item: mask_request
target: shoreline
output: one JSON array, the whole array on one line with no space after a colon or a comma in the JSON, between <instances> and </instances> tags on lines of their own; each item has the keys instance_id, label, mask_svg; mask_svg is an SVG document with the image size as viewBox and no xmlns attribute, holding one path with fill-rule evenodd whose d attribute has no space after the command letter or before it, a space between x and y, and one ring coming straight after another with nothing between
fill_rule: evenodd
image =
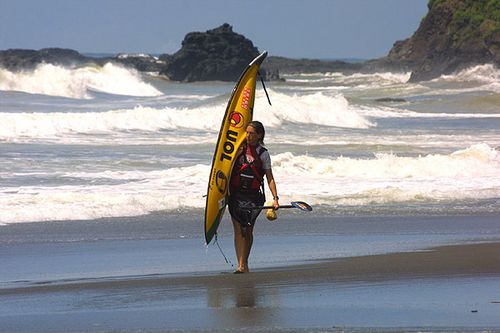
<instances>
[{"instance_id":1,"label":"shoreline","mask_svg":"<svg viewBox=\"0 0 500 333\"><path fill-rule=\"evenodd\" d=\"M161 286L163 288L196 288L200 287L211 288L223 285L227 288L244 288L250 285L254 286L279 285L297 285L308 284L372 282L435 278L474 277L500 277L500 241L496 242L487 241L483 243L439 246L423 250L316 260L308 263L255 269L248 274L241 274L235 275L230 272L200 272L190 276L184 273L143 275L126 277L96 279L66 280L47 282L40 282L30 285L19 287L9 287L0 289L0 295L10 295L28 293L39 293L116 288L149 288Z\"/></svg>"},{"instance_id":2,"label":"shoreline","mask_svg":"<svg viewBox=\"0 0 500 333\"><path fill-rule=\"evenodd\" d=\"M400 331L497 331L500 327L500 295L494 292L500 289L500 243L495 219L467 220L415 220L413 224L407 219L373 223L373 220L328 224L328 219L319 229L338 236L318 238L313 251L322 251L324 242L340 243L328 248L331 257L297 261L279 260L272 266L257 266L248 274L235 274L226 266L214 266L209 270L198 270L193 273L171 271L170 264L175 265L175 259L161 260L167 256L187 255L185 246L180 253L175 250L180 243L192 246L197 241L157 241L149 239L136 241L104 240L88 240L81 243L67 242L86 227L73 229L63 243L30 243L31 235L24 244L4 245L4 269L18 277L0 288L0 332L100 332L109 331L132 332L285 332L290 333ZM271 230L282 227L269 223L265 231L275 235L257 245L256 258L269 255L269 251L299 250L296 255L308 250L304 247L316 238L310 236L306 242L288 244L281 250L282 237ZM451 238L441 236L430 240L435 233L459 234ZM366 240L382 245L361 249ZM201 248L194 247L191 254L199 256ZM139 237L134 228L126 231ZM349 253L335 252L345 250L346 245L350 247ZM385 254L370 251L387 249ZM43 279L28 279L35 274ZM421 245L415 248L411 243L416 241ZM140 270L157 267L157 271ZM52 240L62 240L58 234ZM219 256L213 250L210 256Z\"/></svg>"},{"instance_id":3,"label":"shoreline","mask_svg":"<svg viewBox=\"0 0 500 333\"><path fill-rule=\"evenodd\" d=\"M0 332L102 332L107 331L134 332L284 332L288 333L402 331L450 332L497 331L500 327L500 295L494 292L500 289L500 242L442 246L420 251L343 258L286 267L259 269L247 274L215 273L202 273L192 276L135 276L124 279L100 281L83 281L52 285L43 285L0 290Z\"/></svg>"},{"instance_id":4,"label":"shoreline","mask_svg":"<svg viewBox=\"0 0 500 333\"><path fill-rule=\"evenodd\" d=\"M0 274L0 290L16 288L63 285L74 284L73 290L78 289L78 283L101 283L119 287L121 282L126 286L129 280L138 280L130 285L133 289L146 281L146 288L164 283L168 284L177 278L194 278L194 282L217 279L217 275L229 275L234 269L224 261L215 243L207 247L199 236L201 227L195 216L178 215L165 217L157 214L138 218L131 218L23 224L0 227L0 264L4 268ZM361 257L363 256L413 252L445 245L500 242L500 227L497 215L485 216L450 216L438 217L404 216L338 217L310 215L306 224L302 215L287 214L278 222L259 221L249 268L258 276L263 275L260 281L272 280L281 272L308 270L321 271L324 276L332 275L333 265L347 265L346 260L355 261L389 257ZM230 260L234 263L232 228L230 221L224 221L219 229L219 243ZM303 286L290 280L287 284Z\"/></svg>"}]
</instances>

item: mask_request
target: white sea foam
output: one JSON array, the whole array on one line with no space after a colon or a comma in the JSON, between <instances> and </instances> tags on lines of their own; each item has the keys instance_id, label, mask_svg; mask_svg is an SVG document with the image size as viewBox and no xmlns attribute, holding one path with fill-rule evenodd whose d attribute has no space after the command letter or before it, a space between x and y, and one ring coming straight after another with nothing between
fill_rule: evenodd
<instances>
[{"instance_id":1,"label":"white sea foam","mask_svg":"<svg viewBox=\"0 0 500 333\"><path fill-rule=\"evenodd\" d=\"M305 146L303 150L310 150L311 147L328 146L347 146L351 145L368 147L372 146L376 149L388 150L392 149L383 147L398 147L412 150L411 146L420 149L427 147L433 149L438 148L447 150L462 146L465 144L472 145L480 144L486 142L495 147L500 147L500 135L493 132L477 134L459 133L452 134L444 133L442 134L416 133L394 133L390 135L381 135L365 133L361 133L357 134L353 133L347 136L333 136L326 133L317 133L313 136L305 138L299 132L297 135L285 133L274 134L273 141L284 142L294 142L294 144Z\"/></svg>"},{"instance_id":2,"label":"white sea foam","mask_svg":"<svg viewBox=\"0 0 500 333\"><path fill-rule=\"evenodd\" d=\"M432 82L438 82L443 81L447 82L468 83L476 83L480 85L476 87L470 87L460 88L464 91L479 91L481 90L492 91L500 94L500 68L492 64L485 64L468 68L449 75L443 75L436 79L432 80Z\"/></svg>"},{"instance_id":3,"label":"white sea foam","mask_svg":"<svg viewBox=\"0 0 500 333\"><path fill-rule=\"evenodd\" d=\"M369 82L383 84L406 83L409 79L411 75L411 72L386 72L364 73L345 74L336 72L319 73L307 73L288 75L282 75L286 80L292 82L322 82L330 80L331 81L346 82Z\"/></svg>"},{"instance_id":4,"label":"white sea foam","mask_svg":"<svg viewBox=\"0 0 500 333\"><path fill-rule=\"evenodd\" d=\"M0 85L8 91L19 90L40 94L73 97L68 99L1 91L0 130L0 208L0 223L128 216L180 209L196 210L199 215L204 206L210 159L232 85L223 83L157 84L166 93L162 96L135 71L113 66L72 68L44 65L38 68L44 75L32 72L26 75L0 70ZM498 84L498 76L489 77L488 66L481 72L466 72L417 85L405 83L409 74L363 74L345 75L337 73L292 76L295 82L270 83L268 90L274 106L269 106L263 90L257 89L254 118L266 123L275 174L282 203L302 199L316 206L321 215L321 204L332 207L356 206L353 212L373 209L379 204L395 207L422 207L427 205L444 210L450 202L455 206L492 210L500 197L499 153L500 137L494 126L500 116L494 105L498 96L483 89ZM419 105L417 112L372 101L383 96L401 97ZM487 118L492 118L481 128L478 121L452 121L457 118ZM154 96L150 98L115 98L105 93L116 94ZM473 103L470 108L452 108L463 101ZM405 118L429 118L431 121L405 121ZM471 95L455 96L469 89L475 90ZM329 144L335 151L328 156ZM439 97L428 98L431 93Z\"/></svg>"},{"instance_id":5,"label":"white sea foam","mask_svg":"<svg viewBox=\"0 0 500 333\"><path fill-rule=\"evenodd\" d=\"M71 68L49 64L40 64L34 70L28 71L14 72L0 68L0 90L9 91L18 91L36 94L43 94L53 96L59 96L80 99L86 99L91 98L90 91L97 91L112 94L134 96L158 96L163 94L151 85L143 81L140 74L135 70L110 63L106 63L103 67L95 66L88 66L76 68Z\"/></svg>"},{"instance_id":6,"label":"white sea foam","mask_svg":"<svg viewBox=\"0 0 500 333\"><path fill-rule=\"evenodd\" d=\"M433 113L427 112L419 112L397 108L383 107L376 108L360 108L358 112L362 115L367 117L382 118L441 118L458 119L491 118L500 118L500 113L451 113L437 112Z\"/></svg>"},{"instance_id":7,"label":"white sea foam","mask_svg":"<svg viewBox=\"0 0 500 333\"><path fill-rule=\"evenodd\" d=\"M273 160L273 168L278 180L285 179L286 183L280 182L280 192L294 193L299 183L301 194L309 198L312 202L339 205L363 205L377 203L405 202L488 198L500 196L500 156L497 151L486 144L480 144L446 155L430 155L415 157L403 157L391 154L377 154L373 159L357 159L342 157L333 159L298 156L288 153L277 155Z\"/></svg>"},{"instance_id":8,"label":"white sea foam","mask_svg":"<svg viewBox=\"0 0 500 333\"><path fill-rule=\"evenodd\" d=\"M88 144L92 145L121 143L126 144L171 144L214 143L225 105L217 105L194 108L157 108L137 106L131 109L121 109L104 112L86 112L14 113L8 112L0 113L0 141L21 143L34 142L53 142L69 144ZM373 108L361 107L354 110L342 96L330 97L320 94L308 95L300 97L277 94L277 98L273 100L276 106L268 106L265 97L258 95L254 119L264 119L268 128L282 129L286 123L345 127L362 128L374 125L366 119L389 118L499 118L500 114L476 114L424 113L385 107ZM471 144L485 141L496 145L500 137L494 133L478 134L471 137L457 133L453 135L426 134L406 135L395 133L389 136L383 136L366 133L357 137L355 133L340 137L328 135L327 132L318 132L309 137L304 137L301 132L297 138L295 133L281 130L275 133L274 142L314 145L346 145L354 143L365 145L385 145L456 146L458 142ZM176 131L176 135L167 135L161 134L165 131Z\"/></svg>"},{"instance_id":9,"label":"white sea foam","mask_svg":"<svg viewBox=\"0 0 500 333\"><path fill-rule=\"evenodd\" d=\"M17 142L24 142L32 140L60 140L67 136L72 143L75 139L74 135L81 135L84 143L89 140L88 134L111 135L120 135L132 131L156 132L162 130L186 129L216 132L219 128L226 105L220 103L194 108L158 108L137 106L132 109L121 109L104 112L88 112L12 113L8 112L0 113L0 141ZM285 122L354 128L366 128L374 125L347 104L347 100L341 95L330 97L319 93L311 95L289 96L282 94L274 93L273 99L276 104L272 107L267 105L267 99L260 92L257 97L254 118L259 119L266 119L266 125L270 127L279 127ZM98 139L93 136L92 140Z\"/></svg>"},{"instance_id":10,"label":"white sea foam","mask_svg":"<svg viewBox=\"0 0 500 333\"><path fill-rule=\"evenodd\" d=\"M433 202L444 200L464 200L500 197L500 153L486 144L479 144L446 155L438 154L414 157L405 157L392 154L378 154L369 159L358 159L345 157L324 158L286 153L273 155L273 171L279 184L280 194L283 203L299 198L314 204L325 204L335 206L398 203ZM60 176L88 180L88 185L43 187L39 186L24 186L3 188L0 193L0 204L3 208L0 214L0 223L77 219L92 219L102 217L141 215L156 211L190 208L203 208L205 203L204 194L210 166L198 164L191 166L152 171L122 171L68 172ZM120 184L92 185L92 180L109 180Z\"/></svg>"},{"instance_id":11,"label":"white sea foam","mask_svg":"<svg viewBox=\"0 0 500 333\"><path fill-rule=\"evenodd\" d=\"M332 96L326 95L320 92L312 94L298 95L289 95L271 91L273 104L274 106L267 105L267 100L262 92L258 92L257 97L254 117L257 119L265 119L267 126L276 127L280 126L285 122L322 125L327 126L349 128L368 128L376 125L359 114L357 109L349 105L345 97L340 94Z\"/></svg>"},{"instance_id":12,"label":"white sea foam","mask_svg":"<svg viewBox=\"0 0 500 333\"><path fill-rule=\"evenodd\" d=\"M213 108L181 109L173 109L169 108L159 109L138 106L132 109L115 110L106 112L66 113L0 113L0 140L13 141L30 138L47 139L57 139L64 135L85 134L111 134L135 130L150 131L154 132L163 129L172 129L183 128L212 130L220 125L220 120L213 116Z\"/></svg>"},{"instance_id":13,"label":"white sea foam","mask_svg":"<svg viewBox=\"0 0 500 333\"><path fill-rule=\"evenodd\" d=\"M158 57L143 53L135 53L133 54L122 53L117 55L117 57L120 59L137 58L141 58L157 60L159 59Z\"/></svg>"},{"instance_id":14,"label":"white sea foam","mask_svg":"<svg viewBox=\"0 0 500 333\"><path fill-rule=\"evenodd\" d=\"M403 157L388 153L377 153L372 159L356 159L347 157L329 158L318 158L306 155L295 156L291 153L278 154L273 159L273 168L277 169L290 170L291 174L296 174L303 176L307 173L314 177L326 175L337 178L352 178L379 179L396 178L400 179L413 178L413 179L451 177L471 177L494 176L498 173L500 165L500 154L493 148L483 143L445 155L438 154L414 157Z\"/></svg>"},{"instance_id":15,"label":"white sea foam","mask_svg":"<svg viewBox=\"0 0 500 333\"><path fill-rule=\"evenodd\" d=\"M472 67L462 70L450 75L443 75L439 78L434 80L435 81L439 80L454 81L459 81L464 82L475 81L487 83L496 83L500 82L500 69L492 64L485 64Z\"/></svg>"},{"instance_id":16,"label":"white sea foam","mask_svg":"<svg viewBox=\"0 0 500 333\"><path fill-rule=\"evenodd\" d=\"M203 207L202 189L206 186L199 187L208 180L209 167L205 165L195 165L189 167L168 169L163 171L139 172L122 172L82 173L69 173L65 176L97 179L130 180L119 185L60 186L56 187L25 186L12 188L4 188L0 194L0 202L3 208L0 214L0 223L6 224L16 222L83 219L94 219L103 217L124 216L135 216L161 210L172 210L187 207Z\"/></svg>"},{"instance_id":17,"label":"white sea foam","mask_svg":"<svg viewBox=\"0 0 500 333\"><path fill-rule=\"evenodd\" d=\"M409 79L412 73L408 72L395 73L393 72L380 72L378 73L366 74L358 73L350 75L347 75L344 77L344 81L349 82L359 82L357 81L369 82L372 84L382 85L393 84L401 84L406 83Z\"/></svg>"}]
</instances>

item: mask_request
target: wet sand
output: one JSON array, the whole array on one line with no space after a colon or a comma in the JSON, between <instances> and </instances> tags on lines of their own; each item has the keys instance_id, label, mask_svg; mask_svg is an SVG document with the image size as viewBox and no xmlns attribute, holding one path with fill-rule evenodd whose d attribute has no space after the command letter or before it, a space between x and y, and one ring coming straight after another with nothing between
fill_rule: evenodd
<instances>
[{"instance_id":1,"label":"wet sand","mask_svg":"<svg viewBox=\"0 0 500 333\"><path fill-rule=\"evenodd\" d=\"M250 274L212 273L201 273L189 276L177 275L155 275L110 279L69 281L0 290L0 331L37 332L66 331L104 331L109 330L132 331L206 330L255 331L316 331L335 330L339 327L376 328L404 328L408 330L425 326L426 331L451 329L458 330L500 330L500 243L481 243L438 247L422 251L324 260L301 265L253 270Z\"/></svg>"},{"instance_id":2,"label":"wet sand","mask_svg":"<svg viewBox=\"0 0 500 333\"><path fill-rule=\"evenodd\" d=\"M159 275L143 276L92 281L68 281L64 283L35 285L22 288L0 289L0 295L15 293L34 292L45 292L78 289L91 289L121 287L129 287L166 286L187 288L224 286L226 288L243 288L248 285L273 284L294 284L388 280L464 276L500 276L500 243L485 243L483 244L455 245L438 247L422 251L385 254L323 260L306 264L275 268L269 268L254 270L248 274L215 273L209 274L195 274L194 276L174 275L163 276Z\"/></svg>"}]
</instances>

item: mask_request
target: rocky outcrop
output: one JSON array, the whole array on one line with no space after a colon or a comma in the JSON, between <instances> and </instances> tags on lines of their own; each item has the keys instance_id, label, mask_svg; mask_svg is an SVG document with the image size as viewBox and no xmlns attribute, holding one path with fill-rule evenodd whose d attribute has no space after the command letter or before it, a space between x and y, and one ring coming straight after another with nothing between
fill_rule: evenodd
<instances>
[{"instance_id":1,"label":"rocky outcrop","mask_svg":"<svg viewBox=\"0 0 500 333\"><path fill-rule=\"evenodd\" d=\"M361 70L364 64L360 63L352 63L341 61L331 61L312 59L293 59L275 56L271 56L266 59L263 66L266 70L279 73L306 73L329 72L352 72Z\"/></svg>"},{"instance_id":2,"label":"rocky outcrop","mask_svg":"<svg viewBox=\"0 0 500 333\"><path fill-rule=\"evenodd\" d=\"M133 67L139 71L150 72L159 72L161 68L165 65L165 61L149 55L142 54L134 55L120 54L114 57L102 57L100 58L85 56L74 50L59 48L47 48L39 50L19 49L11 49L0 52L0 67L13 71L32 69L42 63L65 66L68 67L81 66L89 64L103 65L108 62L112 62L121 64L127 67Z\"/></svg>"},{"instance_id":3,"label":"rocky outcrop","mask_svg":"<svg viewBox=\"0 0 500 333\"><path fill-rule=\"evenodd\" d=\"M168 59L169 55L164 55L160 58L147 54L119 54L113 58L101 59L98 60L100 63L110 61L119 63L128 67L132 67L139 71L144 72L158 73L165 65L166 61L165 59Z\"/></svg>"},{"instance_id":4,"label":"rocky outcrop","mask_svg":"<svg viewBox=\"0 0 500 333\"><path fill-rule=\"evenodd\" d=\"M402 64L412 68L412 74L409 80L413 82L432 79L444 74L448 74L466 67L488 63L500 65L500 0L430 0L428 5L429 11L412 37L406 40L396 42L386 58L380 61L391 64Z\"/></svg>"},{"instance_id":5,"label":"rocky outcrop","mask_svg":"<svg viewBox=\"0 0 500 333\"><path fill-rule=\"evenodd\" d=\"M232 27L226 23L219 27L205 32L192 32L186 35L182 43L181 49L169 58L166 65L159 73L167 76L172 80L185 82L219 80L224 81L235 81L240 77L242 70L260 53L250 40L239 34L233 32Z\"/></svg>"},{"instance_id":6,"label":"rocky outcrop","mask_svg":"<svg viewBox=\"0 0 500 333\"><path fill-rule=\"evenodd\" d=\"M39 50L15 49L11 49L3 51L0 51L0 66L7 69L14 71L16 70L31 69L42 63L46 63L58 65L64 65L66 66L91 61L90 59L73 50L58 48L46 48Z\"/></svg>"},{"instance_id":7,"label":"rocky outcrop","mask_svg":"<svg viewBox=\"0 0 500 333\"><path fill-rule=\"evenodd\" d=\"M259 51L250 40L239 34L235 33L229 24L224 24L220 27L204 32L193 32L186 35L182 44L182 48L173 55L163 54L158 57L145 54L121 54L111 57L91 57L83 55L74 50L58 48L51 48L36 50L13 49L0 52L0 66L12 70L18 70L31 69L42 63L67 66L82 66L88 64L103 65L108 62L118 63L142 72L153 72L167 76L170 80L187 82L220 80L233 82L237 80L246 66L258 55ZM395 63L385 60L352 63L341 61L330 61L310 59L292 59L283 57L269 56L264 63L260 71L265 80L281 80L280 73L340 72L344 73L363 72L371 72L379 70L398 70L400 62Z\"/></svg>"}]
</instances>

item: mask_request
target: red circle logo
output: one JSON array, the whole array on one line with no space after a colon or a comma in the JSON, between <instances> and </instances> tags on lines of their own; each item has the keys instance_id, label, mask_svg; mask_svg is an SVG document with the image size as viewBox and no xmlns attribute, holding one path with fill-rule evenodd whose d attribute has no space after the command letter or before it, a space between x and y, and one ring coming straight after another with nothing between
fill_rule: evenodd
<instances>
[{"instance_id":1,"label":"red circle logo","mask_svg":"<svg viewBox=\"0 0 500 333\"><path fill-rule=\"evenodd\" d=\"M230 125L231 127L240 128L243 126L244 122L244 118L242 114L238 112L232 112L230 115Z\"/></svg>"}]
</instances>

